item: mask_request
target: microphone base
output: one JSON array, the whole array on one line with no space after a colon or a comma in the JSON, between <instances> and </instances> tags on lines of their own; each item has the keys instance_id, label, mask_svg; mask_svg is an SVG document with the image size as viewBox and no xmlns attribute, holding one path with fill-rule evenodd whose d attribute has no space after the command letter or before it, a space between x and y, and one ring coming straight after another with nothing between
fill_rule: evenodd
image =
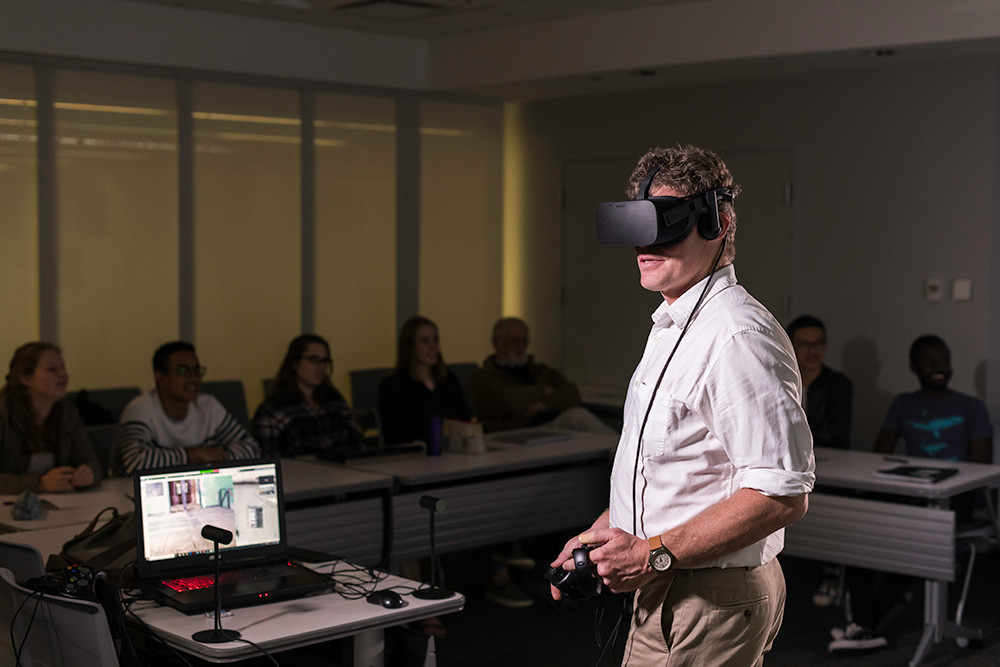
<instances>
[{"instance_id":1,"label":"microphone base","mask_svg":"<svg viewBox=\"0 0 1000 667\"><path fill-rule=\"evenodd\" d=\"M234 630L221 629L217 630L213 629L209 630L198 631L192 635L192 639L201 643L211 644L228 642L237 640L241 638L241 633Z\"/></svg>"},{"instance_id":2,"label":"microphone base","mask_svg":"<svg viewBox=\"0 0 1000 667\"><path fill-rule=\"evenodd\" d=\"M436 600L445 599L453 596L454 592L448 589L438 588L429 588L415 591L412 595L415 598L425 600Z\"/></svg>"}]
</instances>

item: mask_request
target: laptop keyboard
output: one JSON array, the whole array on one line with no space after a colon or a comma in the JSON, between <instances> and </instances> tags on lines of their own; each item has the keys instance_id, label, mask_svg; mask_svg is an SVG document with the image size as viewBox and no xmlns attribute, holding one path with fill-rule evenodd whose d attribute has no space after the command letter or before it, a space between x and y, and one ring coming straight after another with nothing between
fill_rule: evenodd
<instances>
[{"instance_id":1,"label":"laptop keyboard","mask_svg":"<svg viewBox=\"0 0 1000 667\"><path fill-rule=\"evenodd\" d=\"M274 564L229 571L220 573L220 585L263 579L271 579L296 573L300 570L290 563L277 563ZM214 574L204 575L165 580L161 583L175 591L180 592L209 588L214 585L215 578Z\"/></svg>"}]
</instances>

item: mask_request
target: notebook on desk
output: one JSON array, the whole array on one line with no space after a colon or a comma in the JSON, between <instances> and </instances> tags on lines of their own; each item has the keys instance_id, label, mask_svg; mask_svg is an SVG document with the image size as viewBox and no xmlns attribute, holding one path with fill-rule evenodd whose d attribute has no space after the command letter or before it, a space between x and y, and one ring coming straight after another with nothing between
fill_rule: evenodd
<instances>
[{"instance_id":1,"label":"notebook on desk","mask_svg":"<svg viewBox=\"0 0 1000 667\"><path fill-rule=\"evenodd\" d=\"M307 595L329 589L331 585L329 578L291 560L286 536L280 465L277 460L203 463L134 472L134 489L137 542L137 572L142 587L161 597L163 602L188 614L215 607L215 566L213 541L201 537L202 527L210 525L232 532L234 537L229 545L219 545L221 596L224 607L244 606Z\"/></svg>"}]
</instances>

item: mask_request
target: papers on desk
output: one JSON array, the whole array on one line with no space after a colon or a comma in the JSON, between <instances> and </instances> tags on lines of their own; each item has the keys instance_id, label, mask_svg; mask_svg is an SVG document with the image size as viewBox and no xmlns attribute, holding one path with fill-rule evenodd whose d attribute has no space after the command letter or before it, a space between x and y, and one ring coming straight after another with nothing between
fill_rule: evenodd
<instances>
[{"instance_id":1,"label":"papers on desk","mask_svg":"<svg viewBox=\"0 0 1000 667\"><path fill-rule=\"evenodd\" d=\"M954 468L917 466L898 466L898 467L876 470L873 474L876 478L922 484L934 484L957 474L958 470Z\"/></svg>"}]
</instances>

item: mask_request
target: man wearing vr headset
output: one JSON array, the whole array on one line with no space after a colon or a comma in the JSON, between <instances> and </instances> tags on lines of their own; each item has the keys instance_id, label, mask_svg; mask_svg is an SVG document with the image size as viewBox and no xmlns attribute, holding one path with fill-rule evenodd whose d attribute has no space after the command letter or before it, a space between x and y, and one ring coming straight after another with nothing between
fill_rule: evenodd
<instances>
[{"instance_id":1,"label":"man wearing vr headset","mask_svg":"<svg viewBox=\"0 0 1000 667\"><path fill-rule=\"evenodd\" d=\"M641 286L663 295L643 355L629 385L622 434L612 474L610 507L586 532L568 542L552 566L573 569L572 550L586 544L592 567L613 592L637 591L623 665L661 665L668 654L671 665L757 665L770 648L781 623L785 594L784 578L775 557L783 545L783 527L803 517L815 478L811 436L801 404L801 382L792 345L780 324L737 283L734 269L735 197L739 190L723 161L711 151L691 146L652 150L640 159L628 185L631 201L602 204L598 210L598 237L603 245L635 245Z\"/></svg>"}]
</instances>

